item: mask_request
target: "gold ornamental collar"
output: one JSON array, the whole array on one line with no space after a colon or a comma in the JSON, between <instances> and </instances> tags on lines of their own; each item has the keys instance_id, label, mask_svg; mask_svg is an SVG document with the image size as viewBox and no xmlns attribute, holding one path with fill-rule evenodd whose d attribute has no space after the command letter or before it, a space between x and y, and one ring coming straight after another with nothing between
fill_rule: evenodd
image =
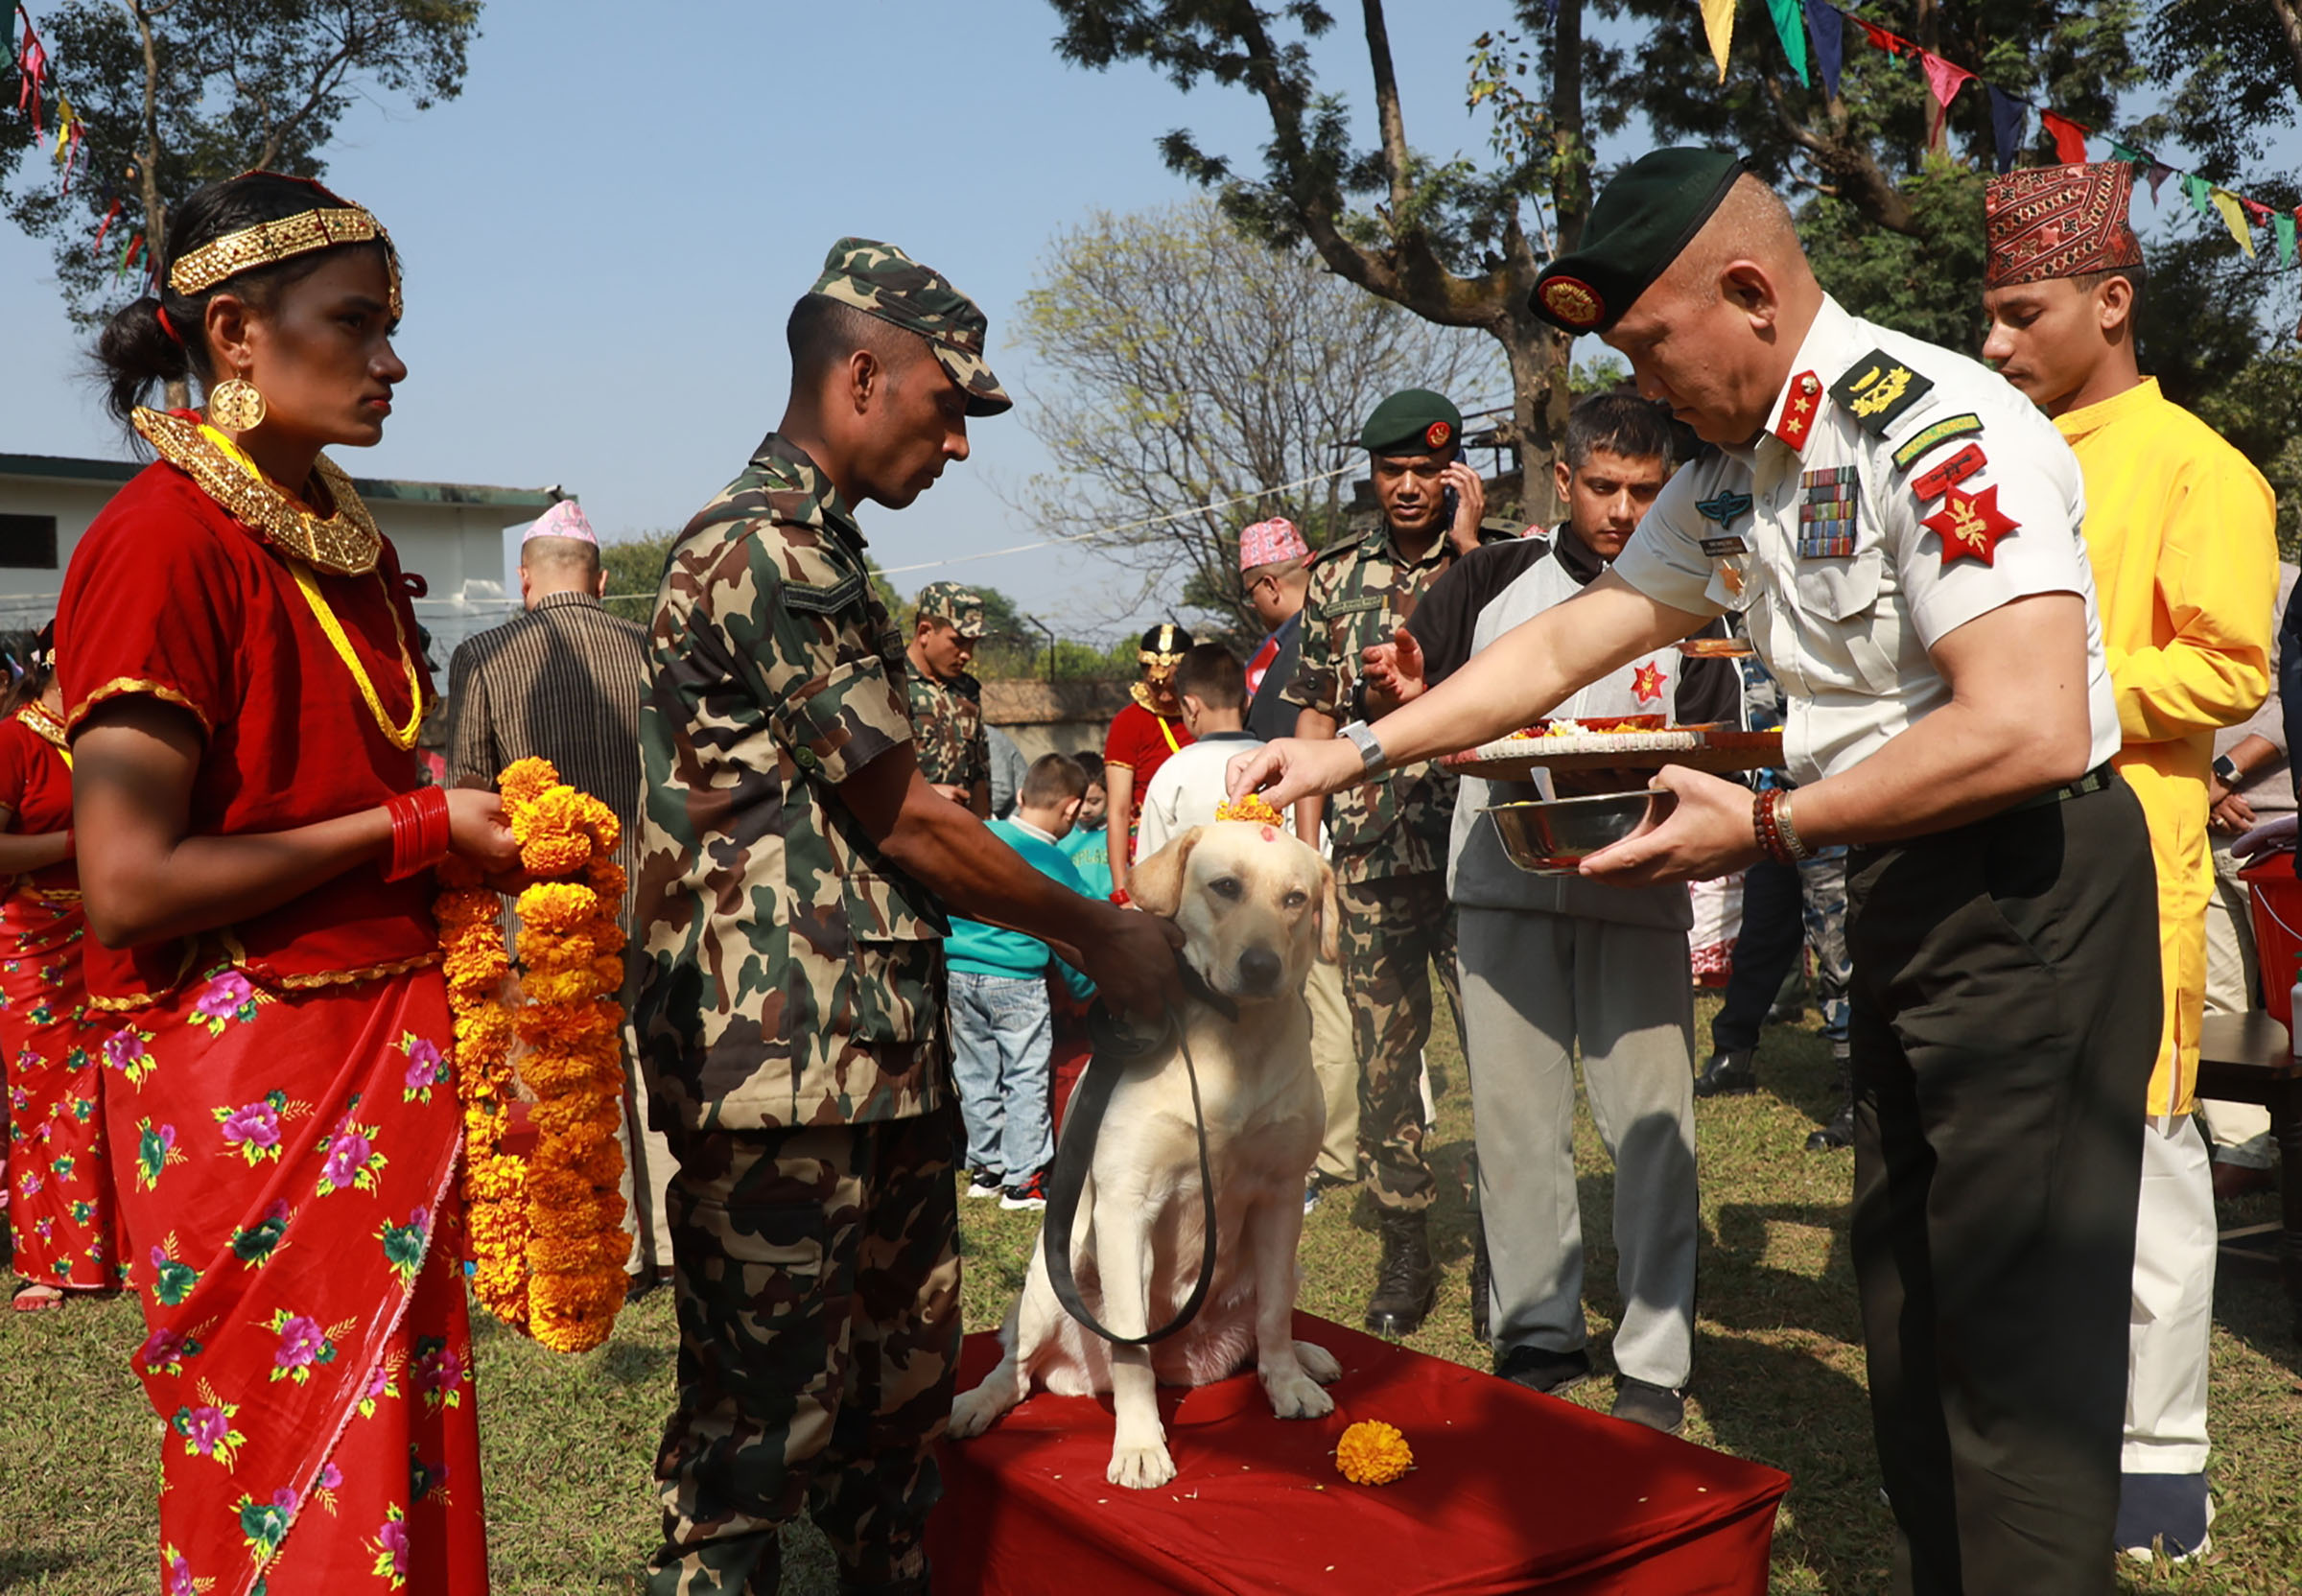
<instances>
[{"instance_id":1,"label":"gold ornamental collar","mask_svg":"<svg viewBox=\"0 0 2302 1596\"><path fill-rule=\"evenodd\" d=\"M62 720L48 711L44 704L35 699L22 706L16 713L16 716L37 735L60 750L69 751L69 743L67 730Z\"/></svg>"},{"instance_id":2,"label":"gold ornamental collar","mask_svg":"<svg viewBox=\"0 0 2302 1596\"><path fill-rule=\"evenodd\" d=\"M200 424L167 412L138 407L131 419L137 431L164 459L183 470L213 501L283 552L322 572L346 576L367 575L376 569L382 547L382 536L348 477L323 455L315 461L315 474L335 512L322 518L258 476L251 476L203 434Z\"/></svg>"}]
</instances>

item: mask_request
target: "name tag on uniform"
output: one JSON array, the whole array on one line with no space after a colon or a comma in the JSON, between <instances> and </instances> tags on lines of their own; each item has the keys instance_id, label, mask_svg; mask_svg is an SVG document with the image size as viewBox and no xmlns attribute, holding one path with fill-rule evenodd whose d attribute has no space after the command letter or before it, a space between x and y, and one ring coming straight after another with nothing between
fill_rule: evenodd
<instances>
[{"instance_id":1,"label":"name tag on uniform","mask_svg":"<svg viewBox=\"0 0 2302 1596\"><path fill-rule=\"evenodd\" d=\"M1741 536L1732 534L1704 537L1701 542L1702 551L1706 557L1718 559L1748 553L1749 546Z\"/></svg>"},{"instance_id":2,"label":"name tag on uniform","mask_svg":"<svg viewBox=\"0 0 2302 1596\"><path fill-rule=\"evenodd\" d=\"M1804 495L1800 507L1797 555L1802 559L1850 556L1855 551L1859 520L1857 469L1849 465L1816 469L1802 473L1801 485Z\"/></svg>"}]
</instances>

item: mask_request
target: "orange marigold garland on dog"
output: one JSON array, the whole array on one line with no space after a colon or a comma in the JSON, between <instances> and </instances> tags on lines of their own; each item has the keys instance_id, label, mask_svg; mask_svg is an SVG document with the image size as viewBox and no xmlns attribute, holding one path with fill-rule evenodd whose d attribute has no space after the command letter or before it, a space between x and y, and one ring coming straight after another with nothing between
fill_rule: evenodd
<instances>
[{"instance_id":1,"label":"orange marigold garland on dog","mask_svg":"<svg viewBox=\"0 0 2302 1596\"><path fill-rule=\"evenodd\" d=\"M1398 1480L1414 1467L1413 1452L1399 1430L1387 1422L1369 1420L1352 1423L1342 1433L1335 1453L1337 1467L1348 1480L1360 1485L1384 1485Z\"/></svg>"},{"instance_id":2,"label":"orange marigold garland on dog","mask_svg":"<svg viewBox=\"0 0 2302 1596\"><path fill-rule=\"evenodd\" d=\"M1234 801L1220 802L1215 809L1215 820L1257 823L1272 826L1284 826L1284 817L1260 793L1251 792Z\"/></svg>"},{"instance_id":3,"label":"orange marigold garland on dog","mask_svg":"<svg viewBox=\"0 0 2302 1596\"><path fill-rule=\"evenodd\" d=\"M623 937L618 914L625 880L613 857L620 838L620 822L600 801L564 785L549 762L529 758L505 769L498 784L525 868L536 880L518 897L520 974L514 974L504 949L499 900L468 865L449 860L437 909L456 1031L458 1071L466 1125L466 1189L475 1259L474 1289L488 1311L557 1351L585 1350L605 1342L625 1294L622 1147L618 1143L622 1078L620 1040ZM540 1139L529 1160L503 1150L510 1104L522 1084L533 1097L529 1115Z\"/></svg>"}]
</instances>

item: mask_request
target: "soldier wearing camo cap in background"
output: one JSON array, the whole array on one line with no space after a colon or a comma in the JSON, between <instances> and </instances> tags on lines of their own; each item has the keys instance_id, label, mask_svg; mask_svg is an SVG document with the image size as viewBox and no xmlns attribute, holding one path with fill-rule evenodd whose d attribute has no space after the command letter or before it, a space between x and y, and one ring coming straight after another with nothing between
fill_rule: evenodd
<instances>
[{"instance_id":1,"label":"soldier wearing camo cap in background","mask_svg":"<svg viewBox=\"0 0 2302 1596\"><path fill-rule=\"evenodd\" d=\"M740 475L681 533L659 592L640 733L647 796L636 909L645 937L635 1023L651 1067L654 1115L681 1164L669 1193L681 1344L678 1396L656 1464L666 1518L647 1588L659 1596L778 1589L781 1527L807 1506L835 1550L843 1592L926 1592L925 1518L941 1489L930 1450L948 1420L959 1336L954 1131L941 945L947 908L1048 939L1118 1007L1148 1016L1178 997L1171 924L1066 893L926 784L914 755L902 637L871 586L854 505L907 505L967 450L966 419L1010 407L981 357L986 318L949 284L886 245L847 238L788 318L793 390L784 417Z\"/></svg>"},{"instance_id":2,"label":"soldier wearing camo cap in background","mask_svg":"<svg viewBox=\"0 0 2302 1596\"><path fill-rule=\"evenodd\" d=\"M913 635L907 648L909 706L914 728L915 754L923 776L940 793L988 818L991 812L989 752L980 702L981 685L967 669L985 629L984 601L978 593L958 582L939 581L925 585L918 596Z\"/></svg>"},{"instance_id":3,"label":"soldier wearing camo cap in background","mask_svg":"<svg viewBox=\"0 0 2302 1596\"><path fill-rule=\"evenodd\" d=\"M1439 1272L1429 1248L1426 1214L1436 1187L1423 1150L1422 1052L1432 1019L1431 971L1435 963L1457 1020L1461 1016L1453 926L1445 870L1456 782L1430 764L1418 764L1367 786L1298 805L1296 834L1316 838L1323 816L1328 829L1341 903L1343 971L1354 1021L1354 1048L1360 1064L1359 1162L1381 1216L1382 1255L1364 1323L1377 1334L1412 1334L1433 1306ZM1369 452L1379 524L1358 538L1332 541L1315 556L1303 615L1298 672L1285 697L1297 707L1296 737L1327 739L1365 716L1359 682L1363 650L1391 641L1436 578L1480 541L1485 504L1482 481L1461 456L1462 414L1446 397L1411 388L1387 397L1370 413L1359 441Z\"/></svg>"}]
</instances>

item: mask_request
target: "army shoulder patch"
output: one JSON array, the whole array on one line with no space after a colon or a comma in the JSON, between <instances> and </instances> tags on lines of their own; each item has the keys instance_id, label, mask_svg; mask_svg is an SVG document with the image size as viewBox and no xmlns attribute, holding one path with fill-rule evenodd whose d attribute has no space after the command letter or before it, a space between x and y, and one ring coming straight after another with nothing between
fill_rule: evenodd
<instances>
[{"instance_id":1,"label":"army shoulder patch","mask_svg":"<svg viewBox=\"0 0 2302 1596\"><path fill-rule=\"evenodd\" d=\"M865 577L852 575L827 586L813 586L786 581L781 586L784 602L789 609L809 613L833 614L860 599L865 589Z\"/></svg>"},{"instance_id":2,"label":"army shoulder patch","mask_svg":"<svg viewBox=\"0 0 2302 1596\"><path fill-rule=\"evenodd\" d=\"M1979 434L1985 429L1978 415L1968 412L1940 418L1927 425L1896 448L1891 457L1896 469L1907 472L1921 457L1934 448L1956 437Z\"/></svg>"},{"instance_id":3,"label":"army shoulder patch","mask_svg":"<svg viewBox=\"0 0 2302 1596\"><path fill-rule=\"evenodd\" d=\"M1865 430L1882 437L1894 420L1935 387L1931 380L1876 349L1849 368L1829 390L1832 397L1847 410Z\"/></svg>"}]
</instances>

